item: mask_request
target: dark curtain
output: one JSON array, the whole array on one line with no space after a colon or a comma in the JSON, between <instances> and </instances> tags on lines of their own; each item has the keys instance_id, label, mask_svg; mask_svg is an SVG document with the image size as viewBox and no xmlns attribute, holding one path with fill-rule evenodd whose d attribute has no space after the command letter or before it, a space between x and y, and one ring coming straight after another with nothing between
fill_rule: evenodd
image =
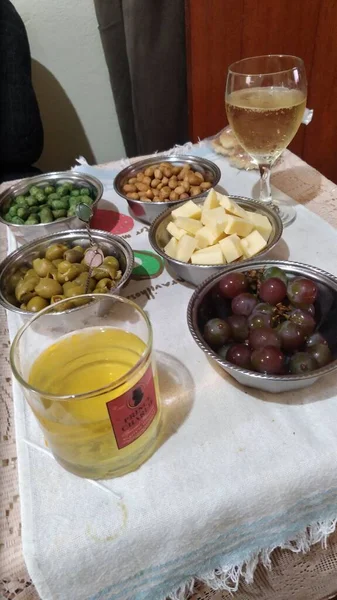
<instances>
[{"instance_id":1,"label":"dark curtain","mask_svg":"<svg viewBox=\"0 0 337 600\"><path fill-rule=\"evenodd\" d=\"M39 109L31 79L31 60L29 44L24 24L16 10L9 0L0 0L0 181L29 176L40 172L32 166L38 159L43 149L43 129Z\"/></svg>"},{"instance_id":2,"label":"dark curtain","mask_svg":"<svg viewBox=\"0 0 337 600\"><path fill-rule=\"evenodd\" d=\"M135 156L168 149L174 145L184 143L187 139L187 105L184 0L94 0L99 27L118 117L127 156Z\"/></svg>"}]
</instances>

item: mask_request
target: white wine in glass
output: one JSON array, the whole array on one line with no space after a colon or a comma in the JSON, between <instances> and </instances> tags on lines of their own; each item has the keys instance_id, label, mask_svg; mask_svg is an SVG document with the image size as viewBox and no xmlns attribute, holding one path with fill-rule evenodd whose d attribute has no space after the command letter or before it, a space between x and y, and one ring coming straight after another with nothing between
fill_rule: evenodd
<instances>
[{"instance_id":1,"label":"white wine in glass","mask_svg":"<svg viewBox=\"0 0 337 600\"><path fill-rule=\"evenodd\" d=\"M294 208L287 206L275 205L271 196L270 179L270 173L272 165L295 136L302 120L306 104L307 87L304 64L300 58L284 55L269 55L244 59L231 65L228 72L226 91L226 110L230 125L240 143L247 152L258 164L261 176L260 201L273 205L277 209L284 224L290 224L294 219L296 215Z\"/></svg>"}]
</instances>

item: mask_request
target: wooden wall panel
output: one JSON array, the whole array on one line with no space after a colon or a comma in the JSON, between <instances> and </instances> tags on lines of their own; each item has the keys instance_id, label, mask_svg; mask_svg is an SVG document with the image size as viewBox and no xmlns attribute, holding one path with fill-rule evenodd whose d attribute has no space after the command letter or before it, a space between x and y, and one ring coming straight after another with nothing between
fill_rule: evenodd
<instances>
[{"instance_id":1,"label":"wooden wall panel","mask_svg":"<svg viewBox=\"0 0 337 600\"><path fill-rule=\"evenodd\" d=\"M187 0L186 5L187 61L188 72L189 124L190 139L196 140L215 133L225 125L225 114L224 95L227 69L227 65L236 60L240 56L241 38L237 33L241 28L244 0Z\"/></svg>"},{"instance_id":2,"label":"wooden wall panel","mask_svg":"<svg viewBox=\"0 0 337 600\"><path fill-rule=\"evenodd\" d=\"M305 141L303 157L306 161L332 180L337 184L337 36L337 0L322 0L317 33L317 39L309 91L308 105L315 110L313 121L305 130Z\"/></svg>"},{"instance_id":3,"label":"wooden wall panel","mask_svg":"<svg viewBox=\"0 0 337 600\"><path fill-rule=\"evenodd\" d=\"M196 140L216 133L227 123L223 101L226 74L229 64L243 57L272 53L286 53L301 56L304 60L307 72L309 89L308 106L315 111L314 119L308 127L302 126L289 148L295 152L332 179L337 182L337 45L336 39L337 23L337 0L186 0L186 30L188 65L189 111L190 139Z\"/></svg>"},{"instance_id":4,"label":"wooden wall panel","mask_svg":"<svg viewBox=\"0 0 337 600\"><path fill-rule=\"evenodd\" d=\"M290 54L301 57L304 61L309 83L310 81L319 11L321 0L264 0L260 1L252 0L245 0L244 6L242 32L241 58L248 56L278 53ZM301 156L303 151L305 128L302 126L290 146L291 150Z\"/></svg>"}]
</instances>

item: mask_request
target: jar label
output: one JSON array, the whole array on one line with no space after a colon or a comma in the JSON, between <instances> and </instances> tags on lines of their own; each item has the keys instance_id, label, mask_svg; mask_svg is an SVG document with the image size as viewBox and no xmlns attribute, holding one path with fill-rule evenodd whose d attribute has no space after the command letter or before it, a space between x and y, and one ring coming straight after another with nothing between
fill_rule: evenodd
<instances>
[{"instance_id":1,"label":"jar label","mask_svg":"<svg viewBox=\"0 0 337 600\"><path fill-rule=\"evenodd\" d=\"M127 446L136 440L147 430L154 418L158 410L157 406L155 386L151 365L144 375L135 385L122 395L110 401L106 404L118 448L121 449Z\"/></svg>"}]
</instances>

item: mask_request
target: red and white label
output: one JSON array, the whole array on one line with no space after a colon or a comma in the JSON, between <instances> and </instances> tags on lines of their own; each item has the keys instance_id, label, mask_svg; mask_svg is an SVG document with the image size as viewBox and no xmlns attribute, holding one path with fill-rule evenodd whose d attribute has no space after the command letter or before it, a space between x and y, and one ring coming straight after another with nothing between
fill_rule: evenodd
<instances>
[{"instance_id":1,"label":"red and white label","mask_svg":"<svg viewBox=\"0 0 337 600\"><path fill-rule=\"evenodd\" d=\"M122 449L136 440L146 431L152 422L158 410L154 380L151 365L141 379L130 389L122 395L110 401L106 404L118 448Z\"/></svg>"}]
</instances>

